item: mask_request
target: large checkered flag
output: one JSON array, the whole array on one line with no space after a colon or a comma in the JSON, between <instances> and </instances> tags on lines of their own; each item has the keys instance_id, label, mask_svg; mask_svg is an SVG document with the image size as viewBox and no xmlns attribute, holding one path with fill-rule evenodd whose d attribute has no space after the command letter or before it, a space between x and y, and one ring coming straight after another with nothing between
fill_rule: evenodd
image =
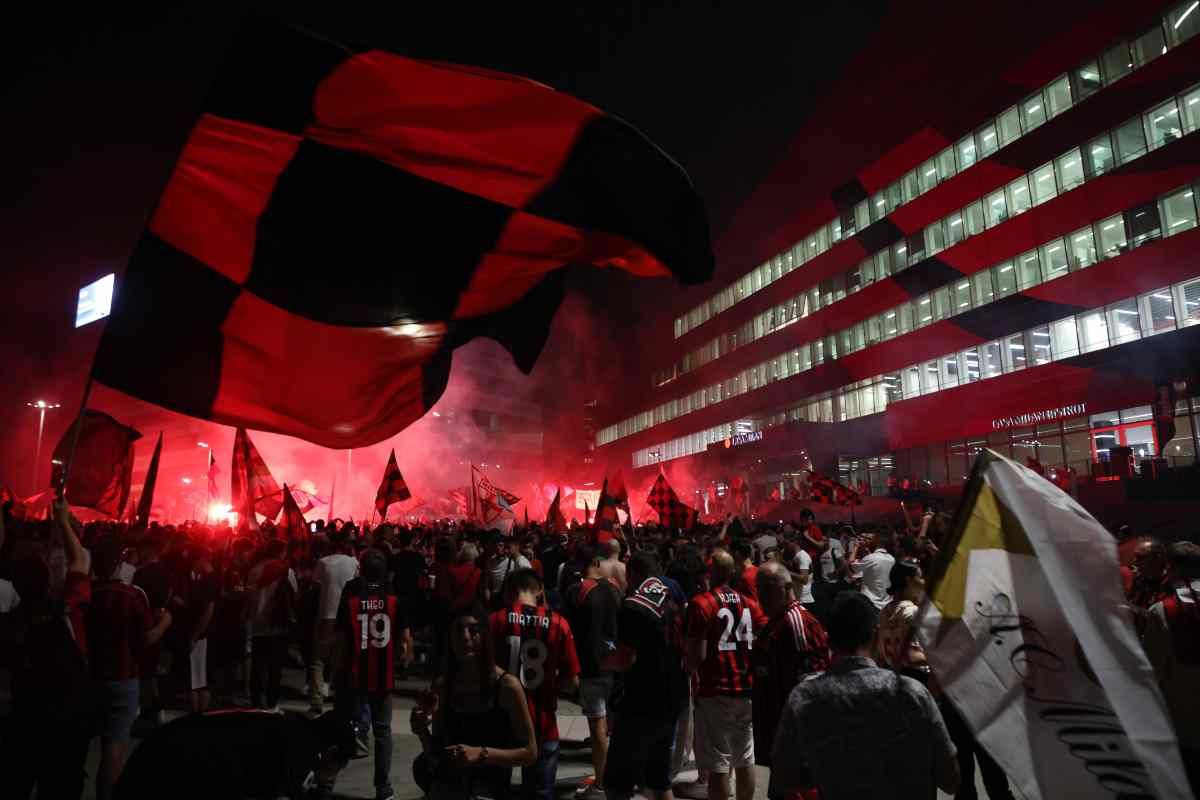
<instances>
[{"instance_id":1,"label":"large checkered flag","mask_svg":"<svg viewBox=\"0 0 1200 800\"><path fill-rule=\"evenodd\" d=\"M124 274L93 367L96 381L172 410L222 423L296 436L330 448L364 447L391 436L422 416L445 390L453 349L479 335L494 338L507 348L522 371L531 371L563 293L565 265L614 266L641 277L672 276L691 284L711 277L714 262L702 202L683 169L631 126L579 100L527 79L473 67L420 61L378 51L354 51L282 26L254 21L239 34Z\"/></svg>"},{"instance_id":2,"label":"large checkered flag","mask_svg":"<svg viewBox=\"0 0 1200 800\"><path fill-rule=\"evenodd\" d=\"M672 528L689 528L695 523L697 516L697 511L681 502L663 474L660 473L650 491L646 500L647 505L659 514L660 524Z\"/></svg>"},{"instance_id":3,"label":"large checkered flag","mask_svg":"<svg viewBox=\"0 0 1200 800\"><path fill-rule=\"evenodd\" d=\"M375 510L382 518L386 519L388 507L393 503L410 499L412 495L402 475L393 449L390 454L377 494L375 502Z\"/></svg>"},{"instance_id":4,"label":"large checkered flag","mask_svg":"<svg viewBox=\"0 0 1200 800\"><path fill-rule=\"evenodd\" d=\"M861 505L862 501L857 491L845 486L829 477L819 473L811 472L809 481L810 501L818 503L840 505Z\"/></svg>"}]
</instances>

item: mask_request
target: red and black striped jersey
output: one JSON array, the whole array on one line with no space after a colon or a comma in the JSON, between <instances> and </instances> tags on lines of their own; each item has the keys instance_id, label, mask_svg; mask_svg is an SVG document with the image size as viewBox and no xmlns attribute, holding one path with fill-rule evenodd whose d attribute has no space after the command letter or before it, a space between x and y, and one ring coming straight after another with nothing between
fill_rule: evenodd
<instances>
[{"instance_id":1,"label":"red and black striped jersey","mask_svg":"<svg viewBox=\"0 0 1200 800\"><path fill-rule=\"evenodd\" d=\"M755 635L767 622L758 603L726 585L695 596L688 605L686 633L687 639L701 639L707 642L705 657L698 670L699 684L696 696L749 696L752 690L753 674L750 657Z\"/></svg>"},{"instance_id":2,"label":"red and black striped jersey","mask_svg":"<svg viewBox=\"0 0 1200 800\"><path fill-rule=\"evenodd\" d=\"M518 677L524 688L538 742L557 741L559 737L556 718L557 688L560 679L578 675L580 667L572 631L564 617L544 606L524 605L518 602L508 608L492 613L489 618L490 630L499 666Z\"/></svg>"},{"instance_id":3,"label":"red and black striped jersey","mask_svg":"<svg viewBox=\"0 0 1200 800\"><path fill-rule=\"evenodd\" d=\"M391 692L393 685L394 642L397 636L401 636L407 622L399 616L396 596L389 593L384 585L355 581L348 585L342 599L343 628L349 631L349 648L346 675L346 687L353 691L366 692Z\"/></svg>"}]
</instances>

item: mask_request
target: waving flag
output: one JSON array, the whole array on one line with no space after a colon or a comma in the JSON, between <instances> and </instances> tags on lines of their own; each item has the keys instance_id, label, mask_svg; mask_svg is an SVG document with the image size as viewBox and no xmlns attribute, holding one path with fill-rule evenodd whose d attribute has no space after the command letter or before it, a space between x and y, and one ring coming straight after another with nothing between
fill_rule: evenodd
<instances>
[{"instance_id":1,"label":"waving flag","mask_svg":"<svg viewBox=\"0 0 1200 800\"><path fill-rule=\"evenodd\" d=\"M153 497L155 492L163 439L163 435L161 431L150 461L143 487L138 503L136 520L144 525L149 523L150 517L153 511Z\"/></svg>"},{"instance_id":2,"label":"waving flag","mask_svg":"<svg viewBox=\"0 0 1200 800\"><path fill-rule=\"evenodd\" d=\"M577 99L530 80L476 67L421 61L375 50L355 51L280 25L254 20L238 34L123 277L93 367L97 381L175 411L227 424L293 435L330 448L362 447L386 439L422 416L446 388L452 350L479 335L494 338L508 349L523 372L532 370L563 294L565 265L612 266L641 277L673 276L689 284L710 278L714 263L702 201L683 169L632 126Z\"/></svg>"},{"instance_id":3,"label":"waving flag","mask_svg":"<svg viewBox=\"0 0 1200 800\"><path fill-rule=\"evenodd\" d=\"M1173 800L1191 797L1170 720L1150 666L1137 639L1121 585L1115 539L1067 494L1030 470L987 449L977 459L950 534L930 574L930 586L917 631L938 682L982 743L1026 798L1137 797Z\"/></svg>"},{"instance_id":4,"label":"waving flag","mask_svg":"<svg viewBox=\"0 0 1200 800\"><path fill-rule=\"evenodd\" d=\"M811 472L809 481L810 497L811 502L841 505L861 505L863 501L855 490L849 488L829 477L819 473Z\"/></svg>"},{"instance_id":5,"label":"waving flag","mask_svg":"<svg viewBox=\"0 0 1200 800\"><path fill-rule=\"evenodd\" d=\"M393 448L390 454L381 483L378 489L375 501L375 509L382 517L386 518L387 509L393 502L400 502L408 499L412 496L399 468Z\"/></svg>"},{"instance_id":6,"label":"waving flag","mask_svg":"<svg viewBox=\"0 0 1200 800\"><path fill-rule=\"evenodd\" d=\"M238 428L235 436L231 470L231 505L250 528L257 527L255 512L269 519L276 519L283 504L281 491L264 461L253 444L244 428Z\"/></svg>"},{"instance_id":7,"label":"waving flag","mask_svg":"<svg viewBox=\"0 0 1200 800\"><path fill-rule=\"evenodd\" d=\"M129 497L134 453L134 442L143 436L139 431L118 422L110 415L87 408L73 423L54 449L52 486L61 487L63 469L72 452L72 445L78 429L78 439L74 449L74 458L65 492L66 499L73 505L91 508L114 518L121 517Z\"/></svg>"},{"instance_id":8,"label":"waving flag","mask_svg":"<svg viewBox=\"0 0 1200 800\"><path fill-rule=\"evenodd\" d=\"M219 470L215 461L215 457L210 446L209 451L209 460L207 472L207 485L208 499L210 506L219 496L219 491L217 481Z\"/></svg>"},{"instance_id":9,"label":"waving flag","mask_svg":"<svg viewBox=\"0 0 1200 800\"><path fill-rule=\"evenodd\" d=\"M310 533L308 524L296 500L285 483L282 490L281 516L276 526L276 537L292 541L307 541Z\"/></svg>"},{"instance_id":10,"label":"waving flag","mask_svg":"<svg viewBox=\"0 0 1200 800\"><path fill-rule=\"evenodd\" d=\"M696 510L681 502L672 488L667 481L664 474L660 473L650 491L646 500L647 505L655 511L659 517L660 524L672 528L690 528L695 522L697 518Z\"/></svg>"},{"instance_id":11,"label":"waving flag","mask_svg":"<svg viewBox=\"0 0 1200 800\"><path fill-rule=\"evenodd\" d=\"M551 530L561 530L567 527L566 519L560 507L560 496L561 490L556 490L553 500L550 503L546 519L546 527Z\"/></svg>"},{"instance_id":12,"label":"waving flag","mask_svg":"<svg viewBox=\"0 0 1200 800\"><path fill-rule=\"evenodd\" d=\"M595 543L604 544L612 540L618 524L617 505L617 500L610 492L607 476L603 482L598 501L592 528L592 538Z\"/></svg>"}]
</instances>

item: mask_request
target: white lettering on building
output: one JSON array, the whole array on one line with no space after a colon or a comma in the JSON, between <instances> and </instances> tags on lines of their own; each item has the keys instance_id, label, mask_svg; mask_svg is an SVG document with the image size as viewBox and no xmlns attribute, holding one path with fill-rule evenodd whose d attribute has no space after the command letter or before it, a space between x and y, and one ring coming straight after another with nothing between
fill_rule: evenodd
<instances>
[{"instance_id":1,"label":"white lettering on building","mask_svg":"<svg viewBox=\"0 0 1200 800\"><path fill-rule=\"evenodd\" d=\"M1087 410L1086 403L1078 403L1060 407L1028 412L1013 416L997 418L992 420L992 426L994 430L1000 430L1033 425L1086 414Z\"/></svg>"}]
</instances>

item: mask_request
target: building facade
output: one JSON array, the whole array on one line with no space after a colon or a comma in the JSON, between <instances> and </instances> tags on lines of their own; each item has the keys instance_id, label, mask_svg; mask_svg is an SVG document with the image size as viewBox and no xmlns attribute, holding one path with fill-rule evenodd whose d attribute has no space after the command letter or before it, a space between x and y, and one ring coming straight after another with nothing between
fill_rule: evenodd
<instances>
[{"instance_id":1,"label":"building facade","mask_svg":"<svg viewBox=\"0 0 1200 800\"><path fill-rule=\"evenodd\" d=\"M1037 21L1016 7L989 9L988 26L966 26L952 4L907 4L831 90L778 171L761 186L717 252L729 281L685 296L668 330L656 330L640 405L608 408L597 420L597 458L641 471L683 459L709 481L749 474L762 492L813 468L882 494L890 478L935 486L961 483L980 447L990 447L1076 481L1109 477L1160 452L1174 466L1195 462L1200 404L1200 133L1200 2L1055 4Z\"/></svg>"}]
</instances>

